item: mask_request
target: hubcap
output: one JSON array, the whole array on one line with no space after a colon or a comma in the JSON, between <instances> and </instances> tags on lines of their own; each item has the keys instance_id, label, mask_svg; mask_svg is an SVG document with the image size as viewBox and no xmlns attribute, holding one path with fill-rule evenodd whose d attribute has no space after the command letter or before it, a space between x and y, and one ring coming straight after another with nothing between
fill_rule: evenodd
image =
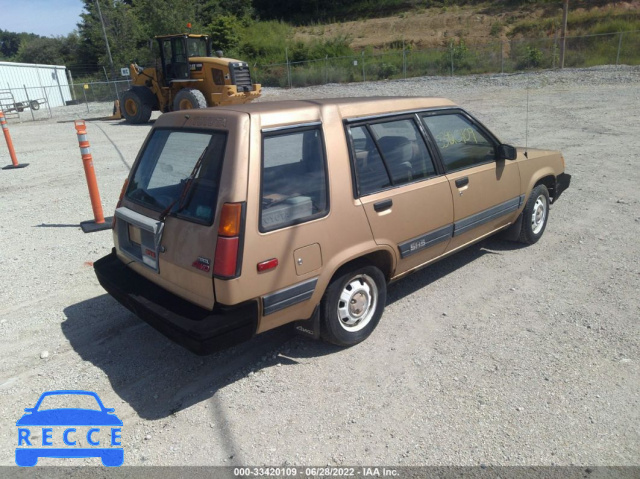
<instances>
[{"instance_id":1,"label":"hubcap","mask_svg":"<svg viewBox=\"0 0 640 479\"><path fill-rule=\"evenodd\" d=\"M133 116L137 115L137 106L135 101L131 99L127 99L125 102L125 109L128 115Z\"/></svg>"},{"instance_id":2,"label":"hubcap","mask_svg":"<svg viewBox=\"0 0 640 479\"><path fill-rule=\"evenodd\" d=\"M536 200L533 209L531 220L532 230L535 235L539 234L544 226L546 218L547 212L547 201L545 195L540 195Z\"/></svg>"},{"instance_id":3,"label":"hubcap","mask_svg":"<svg viewBox=\"0 0 640 479\"><path fill-rule=\"evenodd\" d=\"M375 312L377 304L378 290L374 280L367 275L362 274L352 278L343 289L338 302L337 315L340 324L347 332L355 332L364 328L371 320Z\"/></svg>"},{"instance_id":4,"label":"hubcap","mask_svg":"<svg viewBox=\"0 0 640 479\"><path fill-rule=\"evenodd\" d=\"M179 106L180 110L188 109L192 109L193 107L192 103L189 100L185 99L184 99L179 102Z\"/></svg>"}]
</instances>

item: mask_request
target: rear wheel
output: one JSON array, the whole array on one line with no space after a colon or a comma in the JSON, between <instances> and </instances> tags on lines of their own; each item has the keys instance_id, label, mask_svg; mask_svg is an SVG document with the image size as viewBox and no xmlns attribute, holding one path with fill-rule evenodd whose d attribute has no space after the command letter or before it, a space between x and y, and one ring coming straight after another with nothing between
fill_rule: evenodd
<instances>
[{"instance_id":1,"label":"rear wheel","mask_svg":"<svg viewBox=\"0 0 640 479\"><path fill-rule=\"evenodd\" d=\"M540 239L545 230L548 219L549 207L550 203L548 189L542 184L535 187L532 191L523 211L522 227L520 232L519 241L526 244L534 244Z\"/></svg>"},{"instance_id":2,"label":"rear wheel","mask_svg":"<svg viewBox=\"0 0 640 479\"><path fill-rule=\"evenodd\" d=\"M122 96L122 100L121 105L122 113L128 123L138 124L147 123L151 117L152 107L144 102L137 93L131 90L127 90Z\"/></svg>"},{"instance_id":3,"label":"rear wheel","mask_svg":"<svg viewBox=\"0 0 640 479\"><path fill-rule=\"evenodd\" d=\"M374 266L362 265L337 276L329 285L321 303L321 311L322 319L321 330L322 338L327 341L342 346L349 346L357 344L367 338L373 331L381 318L386 302L386 279L380 270Z\"/></svg>"},{"instance_id":4,"label":"rear wheel","mask_svg":"<svg viewBox=\"0 0 640 479\"><path fill-rule=\"evenodd\" d=\"M173 102L173 111L181 110L206 108L207 106L206 99L201 91L194 89L181 89L176 95Z\"/></svg>"}]
</instances>

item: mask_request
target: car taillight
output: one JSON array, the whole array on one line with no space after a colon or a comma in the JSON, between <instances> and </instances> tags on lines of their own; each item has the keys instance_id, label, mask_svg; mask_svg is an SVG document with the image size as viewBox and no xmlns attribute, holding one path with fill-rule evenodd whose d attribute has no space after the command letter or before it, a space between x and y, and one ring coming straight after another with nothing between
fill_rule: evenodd
<instances>
[{"instance_id":1,"label":"car taillight","mask_svg":"<svg viewBox=\"0 0 640 479\"><path fill-rule=\"evenodd\" d=\"M122 187L116 207L116 209L120 207L125 193L128 185L128 177L124 182ZM111 224L112 230L115 226L115 216L114 214L112 221L112 226Z\"/></svg>"},{"instance_id":2,"label":"car taillight","mask_svg":"<svg viewBox=\"0 0 640 479\"><path fill-rule=\"evenodd\" d=\"M240 273L241 260L240 247L241 249L243 223L244 203L225 203L222 207L218 231L218 236L214 260L213 271L213 276L223 279L229 279L237 277Z\"/></svg>"}]
</instances>

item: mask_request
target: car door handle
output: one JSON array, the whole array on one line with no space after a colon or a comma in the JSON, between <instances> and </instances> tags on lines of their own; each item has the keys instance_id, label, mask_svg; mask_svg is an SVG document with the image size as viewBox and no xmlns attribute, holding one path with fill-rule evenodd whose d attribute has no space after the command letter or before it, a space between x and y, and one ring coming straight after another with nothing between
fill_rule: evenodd
<instances>
[{"instance_id":1,"label":"car door handle","mask_svg":"<svg viewBox=\"0 0 640 479\"><path fill-rule=\"evenodd\" d=\"M467 177L463 177L455 180L455 184L457 188L461 188L469 184L469 178Z\"/></svg>"},{"instance_id":2,"label":"car door handle","mask_svg":"<svg viewBox=\"0 0 640 479\"><path fill-rule=\"evenodd\" d=\"M391 208L393 203L391 199L387 199L385 200L384 200L374 204L374 209L376 212L380 212Z\"/></svg>"}]
</instances>

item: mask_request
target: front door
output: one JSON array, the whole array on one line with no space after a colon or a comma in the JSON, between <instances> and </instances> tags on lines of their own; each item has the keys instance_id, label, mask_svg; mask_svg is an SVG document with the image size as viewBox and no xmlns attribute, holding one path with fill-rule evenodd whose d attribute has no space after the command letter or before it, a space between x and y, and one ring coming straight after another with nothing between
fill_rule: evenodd
<instances>
[{"instance_id":1,"label":"front door","mask_svg":"<svg viewBox=\"0 0 640 479\"><path fill-rule=\"evenodd\" d=\"M454 215L454 224L453 237L448 246L448 252L461 247L511 222L524 199L520 196L520 176L517 163L507 160L498 159L497 150L499 143L493 136L470 117L458 111L448 111L423 116L422 121L435 140L447 177L453 199Z\"/></svg>"}]
</instances>

